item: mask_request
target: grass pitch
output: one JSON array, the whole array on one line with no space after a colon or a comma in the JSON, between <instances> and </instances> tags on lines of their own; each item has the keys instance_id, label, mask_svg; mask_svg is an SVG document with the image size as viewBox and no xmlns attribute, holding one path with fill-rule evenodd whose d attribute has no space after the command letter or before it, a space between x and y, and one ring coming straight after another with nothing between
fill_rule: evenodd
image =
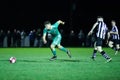
<instances>
[{"instance_id":1,"label":"grass pitch","mask_svg":"<svg viewBox=\"0 0 120 80\"><path fill-rule=\"evenodd\" d=\"M67 55L67 54L61 51L57 50L57 54L58 58L56 61L49 61L49 57L50 59L52 56L52 54L49 48L0 48L0 80L120 80L120 53L119 51L118 55L114 55L114 51L109 48L102 48L112 57L113 61L109 63L105 63L106 60L98 53L96 59L96 61L91 60L90 58L92 54L93 50L93 48L69 48L71 52L72 56L71 60ZM17 62L13 64L9 63L9 59L12 55L13 56L17 58Z\"/></svg>"}]
</instances>

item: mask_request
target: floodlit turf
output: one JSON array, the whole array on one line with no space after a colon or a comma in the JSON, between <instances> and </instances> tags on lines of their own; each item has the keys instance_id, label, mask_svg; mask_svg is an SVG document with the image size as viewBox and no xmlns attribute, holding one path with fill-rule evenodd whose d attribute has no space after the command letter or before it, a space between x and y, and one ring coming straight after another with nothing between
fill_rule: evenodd
<instances>
[{"instance_id":1,"label":"floodlit turf","mask_svg":"<svg viewBox=\"0 0 120 80\"><path fill-rule=\"evenodd\" d=\"M92 54L93 48L69 48L72 54L72 58L70 59L67 55L67 54L61 51L57 50L58 59L55 61L49 61L49 59L52 55L50 49L48 48L0 48L0 80L120 80L120 53L119 51L118 55L114 55L114 51L109 48L104 48L105 51L111 56L113 60L109 63L105 63L106 60L98 53L96 59L96 61L92 61L90 58ZM17 58L17 62L14 64L9 63L9 59L12 55L13 56Z\"/></svg>"}]
</instances>

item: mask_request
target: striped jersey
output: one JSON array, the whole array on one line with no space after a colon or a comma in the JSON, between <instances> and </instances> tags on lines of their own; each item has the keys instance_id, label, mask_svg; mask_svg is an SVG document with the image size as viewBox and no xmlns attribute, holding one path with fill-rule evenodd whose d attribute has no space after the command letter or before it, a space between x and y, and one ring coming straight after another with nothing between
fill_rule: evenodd
<instances>
[{"instance_id":1,"label":"striped jersey","mask_svg":"<svg viewBox=\"0 0 120 80\"><path fill-rule=\"evenodd\" d=\"M112 39L120 39L119 36L119 34L112 34ZM111 31L114 32L118 32L118 30L117 26L113 26Z\"/></svg>"},{"instance_id":2,"label":"striped jersey","mask_svg":"<svg viewBox=\"0 0 120 80\"><path fill-rule=\"evenodd\" d=\"M96 35L98 38L105 39L106 33L108 29L106 25L103 21L99 21L96 23L98 23L97 27L97 31Z\"/></svg>"}]
</instances>

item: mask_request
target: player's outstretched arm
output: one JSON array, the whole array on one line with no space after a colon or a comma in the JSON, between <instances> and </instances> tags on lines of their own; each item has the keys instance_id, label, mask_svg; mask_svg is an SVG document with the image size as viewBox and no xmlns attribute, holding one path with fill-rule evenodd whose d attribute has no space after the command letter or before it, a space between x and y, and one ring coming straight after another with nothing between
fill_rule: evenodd
<instances>
[{"instance_id":1,"label":"player's outstretched arm","mask_svg":"<svg viewBox=\"0 0 120 80\"><path fill-rule=\"evenodd\" d=\"M92 28L88 34L89 37L91 34L92 34L94 29L95 29L98 24L99 23L95 23Z\"/></svg>"},{"instance_id":2,"label":"player's outstretched arm","mask_svg":"<svg viewBox=\"0 0 120 80\"><path fill-rule=\"evenodd\" d=\"M118 32L116 32L110 31L110 34L118 34Z\"/></svg>"},{"instance_id":3,"label":"player's outstretched arm","mask_svg":"<svg viewBox=\"0 0 120 80\"><path fill-rule=\"evenodd\" d=\"M56 21L60 24L64 24L63 25L66 23L60 20Z\"/></svg>"}]
</instances>

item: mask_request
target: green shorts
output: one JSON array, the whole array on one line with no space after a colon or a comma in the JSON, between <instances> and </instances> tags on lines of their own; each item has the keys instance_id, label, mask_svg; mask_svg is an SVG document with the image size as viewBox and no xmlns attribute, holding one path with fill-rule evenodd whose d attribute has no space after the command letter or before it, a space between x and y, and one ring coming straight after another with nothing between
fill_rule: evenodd
<instances>
[{"instance_id":1,"label":"green shorts","mask_svg":"<svg viewBox=\"0 0 120 80\"><path fill-rule=\"evenodd\" d=\"M52 45L56 45L55 46L60 44L61 43L61 39L62 39L61 35L59 35L53 38L53 40Z\"/></svg>"}]
</instances>

